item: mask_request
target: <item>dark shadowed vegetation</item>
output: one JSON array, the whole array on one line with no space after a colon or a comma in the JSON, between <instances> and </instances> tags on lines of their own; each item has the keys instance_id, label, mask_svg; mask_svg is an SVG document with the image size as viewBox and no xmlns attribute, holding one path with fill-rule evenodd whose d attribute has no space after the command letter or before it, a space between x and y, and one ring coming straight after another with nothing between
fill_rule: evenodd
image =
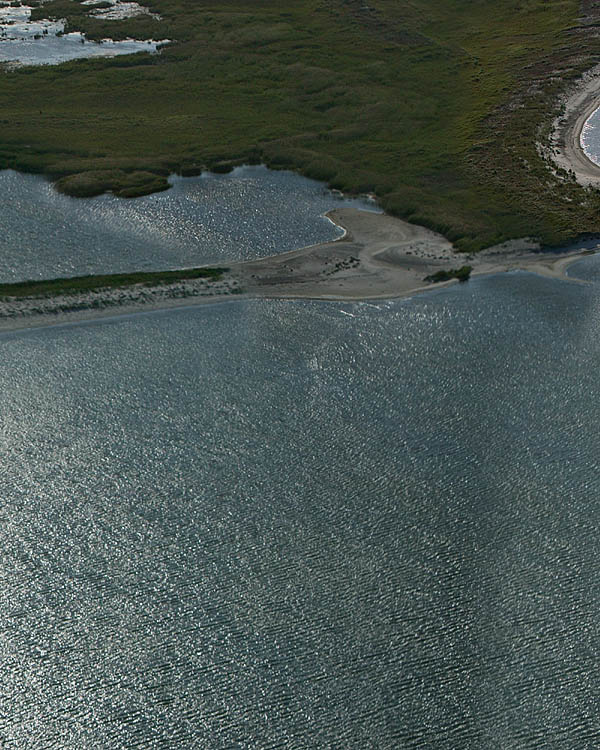
<instances>
[{"instance_id":1,"label":"dark shadowed vegetation","mask_svg":"<svg viewBox=\"0 0 600 750\"><path fill-rule=\"evenodd\" d=\"M202 278L212 281L219 281L228 268L207 267L170 271L148 272L73 277L48 280L34 280L12 283L0 284L0 298L13 297L39 297L54 296L62 294L72 294L133 286L137 284L152 286L186 280Z\"/></svg>"},{"instance_id":2,"label":"dark shadowed vegetation","mask_svg":"<svg viewBox=\"0 0 600 750\"><path fill-rule=\"evenodd\" d=\"M472 266L466 265L456 269L441 270L425 277L424 281L432 283L438 283L456 279L461 282L467 281L470 277Z\"/></svg>"}]
</instances>

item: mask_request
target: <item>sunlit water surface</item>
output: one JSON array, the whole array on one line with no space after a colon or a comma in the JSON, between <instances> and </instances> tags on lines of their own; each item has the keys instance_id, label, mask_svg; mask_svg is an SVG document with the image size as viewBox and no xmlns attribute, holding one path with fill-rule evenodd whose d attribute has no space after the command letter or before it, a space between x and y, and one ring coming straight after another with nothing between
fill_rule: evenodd
<instances>
[{"instance_id":1,"label":"sunlit water surface","mask_svg":"<svg viewBox=\"0 0 600 750\"><path fill-rule=\"evenodd\" d=\"M375 210L375 204L363 200L344 199L326 189L323 184L292 173L256 167L238 167L229 175L206 174L191 178L171 177L172 186L168 191L128 200L105 195L87 199L77 199L59 194L44 178L7 170L0 172L0 194L5 196L0 215L0 282L88 274L162 269L250 259L333 239L342 235L343 231L322 215L327 211L340 205Z\"/></svg>"},{"instance_id":2,"label":"sunlit water surface","mask_svg":"<svg viewBox=\"0 0 600 750\"><path fill-rule=\"evenodd\" d=\"M0 2L0 61L16 66L31 65L56 65L73 59L99 57L113 57L118 55L142 52L156 52L160 44L166 44L168 40L157 41L151 40L141 41L130 39L115 41L108 39L96 42L87 40L84 35L76 31L65 33L65 21L44 19L37 21L30 21L32 7L24 4L14 7L8 2ZM119 17L129 17L121 13Z\"/></svg>"},{"instance_id":3,"label":"sunlit water surface","mask_svg":"<svg viewBox=\"0 0 600 750\"><path fill-rule=\"evenodd\" d=\"M589 159L600 166L600 108L595 110L587 120L583 127L580 139L582 148Z\"/></svg>"},{"instance_id":4,"label":"sunlit water surface","mask_svg":"<svg viewBox=\"0 0 600 750\"><path fill-rule=\"evenodd\" d=\"M599 469L600 441L600 288L517 273L478 279L406 301L355 304L249 301L0 335L1 614L0 735L4 748L402 748L553 749L599 747L600 640ZM594 278L596 259L586 258L573 271Z\"/></svg>"}]
</instances>

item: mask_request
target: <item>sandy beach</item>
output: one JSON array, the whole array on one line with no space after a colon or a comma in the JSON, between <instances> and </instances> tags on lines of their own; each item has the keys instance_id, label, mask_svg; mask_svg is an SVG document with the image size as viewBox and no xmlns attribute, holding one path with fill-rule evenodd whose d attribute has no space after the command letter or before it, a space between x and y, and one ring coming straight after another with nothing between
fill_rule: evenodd
<instances>
[{"instance_id":1,"label":"sandy beach","mask_svg":"<svg viewBox=\"0 0 600 750\"><path fill-rule=\"evenodd\" d=\"M450 242L435 232L390 216L351 208L340 208L329 213L327 217L347 231L340 239L253 261L231 264L227 273L218 281L198 279L154 286L137 285L123 288L48 297L6 298L0 300L0 331L60 324L139 312L218 302L241 298L273 298L331 300L360 300L404 297L456 282L433 284L424 281L425 277L440 270L454 268L467 264L473 267L473 275L495 273L519 269L566 280L565 270L569 263L587 254L590 250L565 253L539 252L535 242L524 240L512 241L470 256L455 253Z\"/></svg>"},{"instance_id":2,"label":"sandy beach","mask_svg":"<svg viewBox=\"0 0 600 750\"><path fill-rule=\"evenodd\" d=\"M438 271L468 265L473 267L472 275L495 273L521 269L556 278L566 278L565 271L567 265L582 255L580 251L568 254L540 252L538 243L527 239L517 240L492 247L474 255L456 254L451 243L441 235L427 229L384 214L376 214L348 208L329 212L329 218L346 229L346 235L340 240L275 256L257 261L244 263L232 268L242 287L250 296L344 300L352 300L402 297L456 282L452 281L441 284L431 284L424 281L425 277Z\"/></svg>"},{"instance_id":3,"label":"sandy beach","mask_svg":"<svg viewBox=\"0 0 600 750\"><path fill-rule=\"evenodd\" d=\"M581 145L581 136L583 128L588 118L600 105L600 66L597 66L585 74L563 97L563 114L554 121L549 150L542 148L560 169L573 172L578 183L584 186L600 187L600 168L587 157Z\"/></svg>"}]
</instances>

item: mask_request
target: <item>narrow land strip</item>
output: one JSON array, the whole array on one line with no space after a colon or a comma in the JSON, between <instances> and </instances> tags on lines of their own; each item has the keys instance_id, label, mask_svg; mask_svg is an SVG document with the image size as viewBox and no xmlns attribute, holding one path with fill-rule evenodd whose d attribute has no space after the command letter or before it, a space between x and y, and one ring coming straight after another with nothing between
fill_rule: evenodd
<instances>
[{"instance_id":1,"label":"narrow land strip","mask_svg":"<svg viewBox=\"0 0 600 750\"><path fill-rule=\"evenodd\" d=\"M474 274L486 274L521 269L556 278L565 278L565 266L590 251L560 252L540 252L534 242L523 240L494 247L472 256L466 256L455 253L450 242L435 232L386 215L344 208L329 212L328 217L347 231L341 239L253 261L233 264L216 274L154 285L136 284L50 295L6 296L0 298L0 330L56 324L156 309L165 309L231 299L233 295L249 298L272 298L336 300L359 300L403 297L442 286L426 284L423 278L440 270L467 264L472 265Z\"/></svg>"}]
</instances>

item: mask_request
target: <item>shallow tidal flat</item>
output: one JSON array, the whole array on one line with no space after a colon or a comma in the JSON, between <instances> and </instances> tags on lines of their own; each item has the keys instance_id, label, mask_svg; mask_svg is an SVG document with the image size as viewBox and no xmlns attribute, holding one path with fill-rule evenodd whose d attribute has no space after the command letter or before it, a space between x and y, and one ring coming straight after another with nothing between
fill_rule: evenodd
<instances>
[{"instance_id":1,"label":"shallow tidal flat","mask_svg":"<svg viewBox=\"0 0 600 750\"><path fill-rule=\"evenodd\" d=\"M13 6L8 3L0 2L0 63L5 63L9 66L44 65L55 65L71 60L83 58L108 57L141 52L156 52L159 45L168 41L159 42L150 39L143 41L131 39L115 41L108 39L97 41L88 41L81 32L73 31L66 33L64 22L50 20L30 21L32 7L25 5Z\"/></svg>"},{"instance_id":2,"label":"shallow tidal flat","mask_svg":"<svg viewBox=\"0 0 600 750\"><path fill-rule=\"evenodd\" d=\"M597 553L600 397L595 367L600 353L600 288L514 273L485 277L405 301L349 304L234 300L227 304L0 335L2 522L0 526L2 641L0 733L7 748L258 747L440 748L592 748L598 745L600 563ZM590 256L571 270L587 279L598 259Z\"/></svg>"},{"instance_id":3,"label":"shallow tidal flat","mask_svg":"<svg viewBox=\"0 0 600 750\"><path fill-rule=\"evenodd\" d=\"M199 177L171 177L172 187L168 191L128 200L107 195L86 199L73 198L59 194L44 178L7 171L0 172L0 192L11 197L3 206L0 241L0 283L33 279L177 268L252 259L336 238L344 233L321 214L334 207L351 206L374 210L376 205L360 200L344 199L329 191L321 183L287 172L277 172L259 166L238 168L228 175L205 174Z\"/></svg>"}]
</instances>

